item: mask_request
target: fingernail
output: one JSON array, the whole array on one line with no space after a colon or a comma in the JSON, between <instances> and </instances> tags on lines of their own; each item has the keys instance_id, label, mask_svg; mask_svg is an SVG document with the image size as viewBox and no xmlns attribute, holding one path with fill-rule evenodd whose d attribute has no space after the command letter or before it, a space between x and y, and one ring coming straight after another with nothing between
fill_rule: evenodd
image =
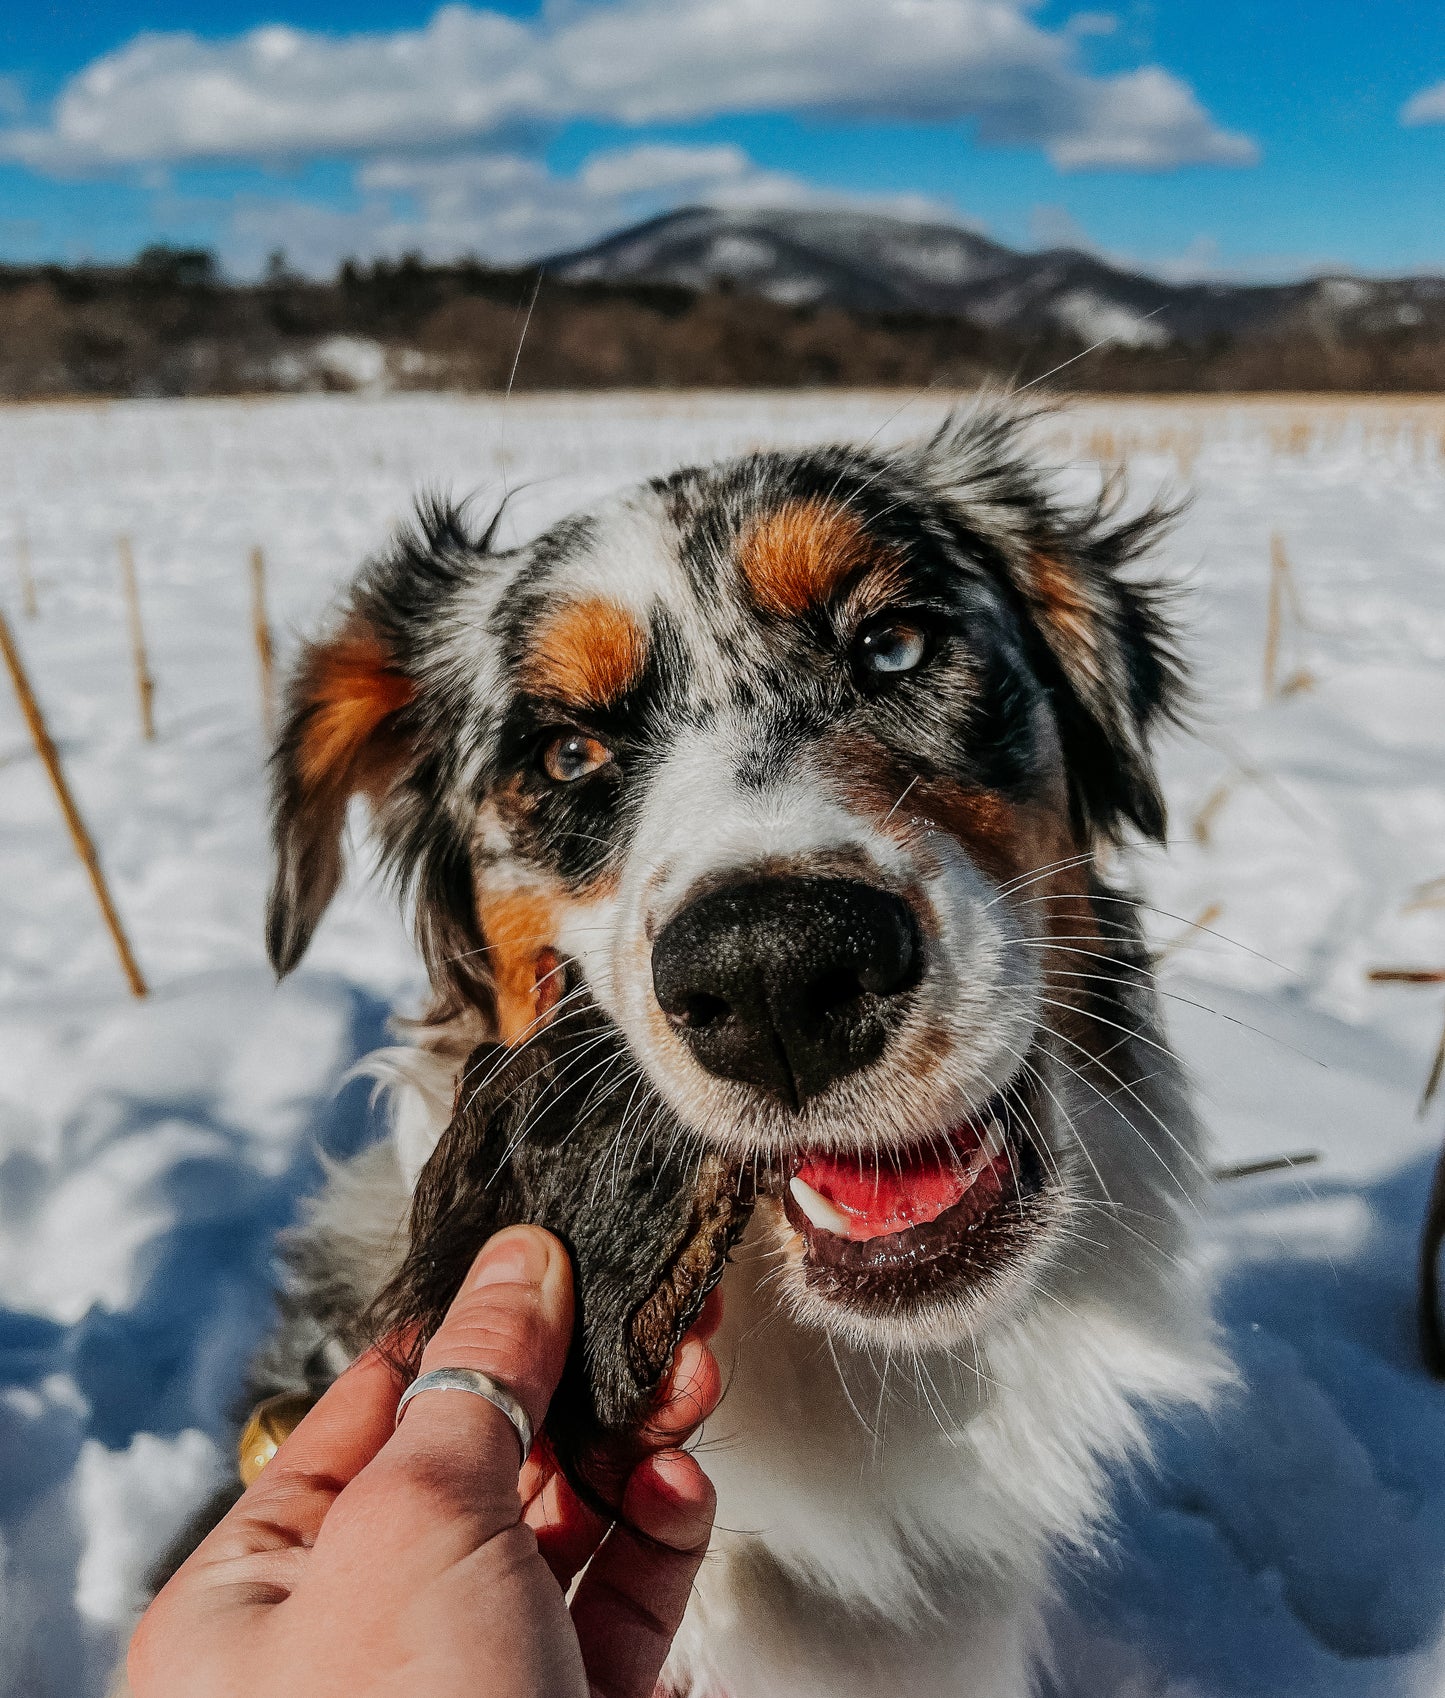
<instances>
[{"instance_id":1,"label":"fingernail","mask_svg":"<svg viewBox=\"0 0 1445 1698\"><path fill-rule=\"evenodd\" d=\"M524 1226L507 1228L495 1235L483 1248L473 1266L469 1282L473 1289L500 1284L524 1285L541 1288L545 1282L552 1263L552 1253L549 1241L536 1229Z\"/></svg>"}]
</instances>

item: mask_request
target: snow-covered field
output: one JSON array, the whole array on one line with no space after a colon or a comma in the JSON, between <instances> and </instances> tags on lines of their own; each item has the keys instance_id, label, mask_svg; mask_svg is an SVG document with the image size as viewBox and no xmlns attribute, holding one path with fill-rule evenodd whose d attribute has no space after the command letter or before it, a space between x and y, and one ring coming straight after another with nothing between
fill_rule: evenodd
<instances>
[{"instance_id":1,"label":"snow-covered field","mask_svg":"<svg viewBox=\"0 0 1445 1698\"><path fill-rule=\"evenodd\" d=\"M518 491L511 523L523 533L625 478L761 442L918 431L942 403L831 396L523 399L351 398L0 408L0 588L154 993L130 1001L7 685L0 701L0 1696L95 1698L146 1564L228 1462L218 1443L245 1358L266 1322L270 1244L331 1154L373 1135L363 1087L342 1077L420 988L407 937L383 896L356 882L329 916L302 971L273 989L259 939L266 866L259 691L249 623L248 549L264 547L282 656L421 486ZM1445 965L1445 884L1445 805L1445 406L1299 402L1084 405L1041 432L1046 449L1082 491L1100 458L1127 457L1136 489L1193 485L1199 496L1165 558L1191 584L1205 723L1165 752L1177 843L1144 863L1177 1041L1193 1066L1221 1164L1312 1149L1323 1159L1309 1171L1223 1183L1209 1234L1243 1389L1220 1417L1161 1435L1161 1470L1124 1491L1117 1535L1074 1584L1063 1634L1064 1689L1077 1698L1107 1693L1332 1698L1445 1692L1445 1396L1417 1366L1412 1289L1417 1232L1445 1104L1415 1113L1444 1011L1440 991L1369 983L1371 966ZM140 741L115 550L133 541L156 688L157 741ZM1266 703L1261 675L1272 532L1292 562L1303 625L1287 599L1279 677L1310 682ZM21 617L14 543L25 532L40 612Z\"/></svg>"}]
</instances>

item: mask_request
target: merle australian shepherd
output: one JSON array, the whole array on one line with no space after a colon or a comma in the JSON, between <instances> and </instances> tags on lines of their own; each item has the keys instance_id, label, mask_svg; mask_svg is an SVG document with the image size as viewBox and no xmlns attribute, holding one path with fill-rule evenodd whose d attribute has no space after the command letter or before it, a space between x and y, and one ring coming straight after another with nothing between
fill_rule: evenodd
<instances>
[{"instance_id":1,"label":"merle australian shepherd","mask_svg":"<svg viewBox=\"0 0 1445 1698\"><path fill-rule=\"evenodd\" d=\"M909 448L760 453L644 483L510 551L439 506L360 574L332 631L305 651L276 761L277 870L268 939L279 972L295 967L338 884L349 801L365 797L385 860L409 894L435 1000L401 1072L393 1137L336 1174L299 1238L276 1376L326 1377L345 1357L349 1326L397 1270L412 1189L450 1115L459 1068L479 1040L524 1041L537 1022L538 984L562 967L617 1027L643 1078L689 1128L759 1174L760 1203L724 1279L723 1403L704 1429L719 1525L665 1679L683 1698L1017 1697L1031 1691L1049 1656L1043 1626L1052 1578L1107 1517L1109 1476L1145 1450L1148 1410L1205 1401L1223 1371L1186 1240L1201 1169L1198 1131L1162 1027L1136 908L1112 870L1130 833L1161 839L1166 819L1150 743L1183 691L1163 591L1136 569L1164 518L1064 503L1030 457L1026 419L990 404Z\"/></svg>"}]
</instances>

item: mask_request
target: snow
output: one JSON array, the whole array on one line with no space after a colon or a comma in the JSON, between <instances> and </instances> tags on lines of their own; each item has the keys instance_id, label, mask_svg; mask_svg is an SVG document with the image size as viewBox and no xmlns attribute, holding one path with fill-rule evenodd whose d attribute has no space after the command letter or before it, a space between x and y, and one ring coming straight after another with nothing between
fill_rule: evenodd
<instances>
[{"instance_id":1,"label":"snow","mask_svg":"<svg viewBox=\"0 0 1445 1698\"><path fill-rule=\"evenodd\" d=\"M1163 325L1121 303L1109 300L1096 292L1081 288L1065 292L1052 304L1051 315L1057 323L1091 345L1109 343L1126 347L1163 347L1170 341L1170 334Z\"/></svg>"},{"instance_id":2,"label":"snow","mask_svg":"<svg viewBox=\"0 0 1445 1698\"><path fill-rule=\"evenodd\" d=\"M393 366L404 376L415 375L425 366L425 356L413 348L390 351L375 339L339 334L320 339L301 351L286 351L262 363L254 373L258 389L280 388L287 391L329 389L377 394L392 387Z\"/></svg>"},{"instance_id":3,"label":"snow","mask_svg":"<svg viewBox=\"0 0 1445 1698\"><path fill-rule=\"evenodd\" d=\"M226 1467L225 1424L247 1355L266 1326L271 1244L323 1168L374 1134L364 1086L345 1074L422 990L408 940L383 893L354 880L327 919L304 968L277 990L264 966L258 917L266 879L260 694L249 626L247 553L261 544L281 656L422 486L517 492L509 524L520 535L626 479L738 448L836 435L901 437L936 420L941 402L832 395L544 398L314 397L251 401L0 408L0 587L154 995L129 1000L16 709L0 692L0 1696L97 1698L150 1561ZM1445 965L1445 906L1414 894L1445 872L1445 418L1440 405L1287 401L1083 404L1040 431L1044 451L1082 494L1103 462L1128 460L1136 489L1194 487L1197 497L1164 559L1190 586L1202 724L1164 752L1176 841L1142 858L1175 1038L1194 1072L1219 1162L1316 1150L1317 1167L1223 1184L1203 1233L1242 1386L1221 1414L1160 1433L1160 1466L1122 1485L1119 1521L1069 1576L1058 1625L1060 1693L1214 1698L1445 1695L1445 1392L1417 1366L1412 1293L1418 1229L1443 1114L1415 1112L1443 1015L1439 992L1368 983L1372 965ZM140 741L115 552L120 534L133 542L156 686L157 742ZM1310 684L1266 702L1260 670L1272 534L1293 566L1303 624L1287 603L1279 676ZM28 537L41 613L21 618L8 526Z\"/></svg>"}]
</instances>

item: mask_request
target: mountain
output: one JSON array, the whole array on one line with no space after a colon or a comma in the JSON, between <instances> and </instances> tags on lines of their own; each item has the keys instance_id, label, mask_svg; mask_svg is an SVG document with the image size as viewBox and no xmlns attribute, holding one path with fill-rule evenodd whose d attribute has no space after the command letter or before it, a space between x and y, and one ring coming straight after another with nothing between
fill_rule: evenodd
<instances>
[{"instance_id":1,"label":"mountain","mask_svg":"<svg viewBox=\"0 0 1445 1698\"><path fill-rule=\"evenodd\" d=\"M670 213L545 262L548 274L568 282L665 283L697 290L729 288L789 306L841 307L855 312L962 317L988 329L1032 336L1056 334L1140 350L1260 334L1352 338L1445 329L1445 277L1377 280L1334 275L1281 285L1169 282L1116 267L1076 248L1020 253L961 227L852 211L689 208Z\"/></svg>"},{"instance_id":2,"label":"mountain","mask_svg":"<svg viewBox=\"0 0 1445 1698\"><path fill-rule=\"evenodd\" d=\"M225 394L280 390L892 387L907 391L1048 380L1052 390L1445 393L1445 280L1326 277L1277 287L1165 283L1072 250L1022 254L960 227L833 212L751 213L693 210L672 214L551 262L552 281L538 294L536 266L501 271L470 259L431 265L414 256L344 264L330 281L278 273L256 282L228 280L206 253L153 248L128 265L0 265L0 396Z\"/></svg>"}]
</instances>

